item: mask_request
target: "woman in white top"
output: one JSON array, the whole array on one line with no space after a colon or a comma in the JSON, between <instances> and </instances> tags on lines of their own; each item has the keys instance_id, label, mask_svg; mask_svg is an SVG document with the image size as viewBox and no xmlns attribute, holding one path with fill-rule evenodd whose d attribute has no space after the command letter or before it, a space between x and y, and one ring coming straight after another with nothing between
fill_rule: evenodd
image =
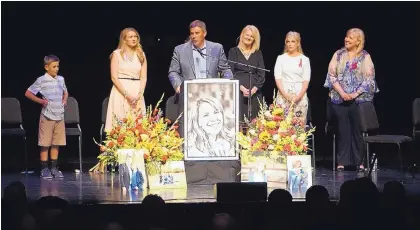
<instances>
[{"instance_id":1,"label":"woman in white top","mask_svg":"<svg viewBox=\"0 0 420 230\"><path fill-rule=\"evenodd\" d=\"M276 84L279 91L276 102L284 108L288 108L293 101L295 105L295 115L301 119L306 125L306 118L308 106L308 100L306 91L307 91L310 79L311 71L309 58L304 55L302 50L300 33L292 31L287 33L285 41L284 52L283 54L278 56L275 66L274 73Z\"/></svg>"}]
</instances>

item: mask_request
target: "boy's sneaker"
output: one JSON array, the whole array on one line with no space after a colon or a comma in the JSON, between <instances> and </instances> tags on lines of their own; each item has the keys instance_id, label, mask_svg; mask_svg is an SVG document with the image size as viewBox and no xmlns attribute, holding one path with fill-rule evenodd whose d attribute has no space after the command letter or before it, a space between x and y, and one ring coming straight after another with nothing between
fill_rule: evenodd
<instances>
[{"instance_id":1,"label":"boy's sneaker","mask_svg":"<svg viewBox=\"0 0 420 230\"><path fill-rule=\"evenodd\" d=\"M53 175L52 175L50 170L47 168L45 168L41 170L40 177L44 179L52 179L53 177Z\"/></svg>"},{"instance_id":2,"label":"boy's sneaker","mask_svg":"<svg viewBox=\"0 0 420 230\"><path fill-rule=\"evenodd\" d=\"M50 170L52 171L51 172L52 176L54 176L56 178L62 178L64 177L62 173L62 172L55 168Z\"/></svg>"}]
</instances>

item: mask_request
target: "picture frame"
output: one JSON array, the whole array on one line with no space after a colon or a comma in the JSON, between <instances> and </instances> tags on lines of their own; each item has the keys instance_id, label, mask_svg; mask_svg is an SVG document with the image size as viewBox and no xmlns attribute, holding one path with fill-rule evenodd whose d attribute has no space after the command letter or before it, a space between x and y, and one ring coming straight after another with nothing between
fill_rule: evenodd
<instances>
[{"instance_id":1,"label":"picture frame","mask_svg":"<svg viewBox=\"0 0 420 230\"><path fill-rule=\"evenodd\" d=\"M185 160L195 161L212 160L239 160L238 144L236 140L236 134L239 130L239 80L213 78L207 79L197 79L184 81L184 110L183 114L184 124L184 152Z\"/></svg>"},{"instance_id":2,"label":"picture frame","mask_svg":"<svg viewBox=\"0 0 420 230\"><path fill-rule=\"evenodd\" d=\"M288 189L291 193L304 194L306 193L306 190L312 186L312 174L311 159L311 155L291 155L287 157L287 161L288 183Z\"/></svg>"}]
</instances>

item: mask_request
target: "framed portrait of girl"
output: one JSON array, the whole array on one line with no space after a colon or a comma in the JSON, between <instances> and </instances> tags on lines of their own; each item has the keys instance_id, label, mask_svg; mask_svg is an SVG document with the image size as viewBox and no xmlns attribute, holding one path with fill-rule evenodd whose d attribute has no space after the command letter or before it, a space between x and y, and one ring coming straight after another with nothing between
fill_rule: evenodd
<instances>
[{"instance_id":1,"label":"framed portrait of girl","mask_svg":"<svg viewBox=\"0 0 420 230\"><path fill-rule=\"evenodd\" d=\"M184 131L184 150L185 160L239 160L238 146L236 139L236 134L239 130L239 107L238 102L239 86L239 82L235 80L213 78L209 79L201 79L184 81L184 122L185 126Z\"/></svg>"}]
</instances>

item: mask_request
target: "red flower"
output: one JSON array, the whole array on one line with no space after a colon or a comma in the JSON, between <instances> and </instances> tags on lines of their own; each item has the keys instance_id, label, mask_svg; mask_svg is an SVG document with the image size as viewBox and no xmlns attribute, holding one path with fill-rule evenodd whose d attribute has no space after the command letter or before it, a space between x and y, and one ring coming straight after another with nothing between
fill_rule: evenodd
<instances>
[{"instance_id":1,"label":"red flower","mask_svg":"<svg viewBox=\"0 0 420 230\"><path fill-rule=\"evenodd\" d=\"M294 135L295 133L296 132L292 129L290 129L289 132L290 135Z\"/></svg>"},{"instance_id":2,"label":"red flower","mask_svg":"<svg viewBox=\"0 0 420 230\"><path fill-rule=\"evenodd\" d=\"M288 152L292 151L291 150L291 146L288 144L287 143L284 147L284 150Z\"/></svg>"},{"instance_id":3,"label":"red flower","mask_svg":"<svg viewBox=\"0 0 420 230\"><path fill-rule=\"evenodd\" d=\"M274 135L278 132L275 130L271 130L268 132L272 135Z\"/></svg>"},{"instance_id":4,"label":"red flower","mask_svg":"<svg viewBox=\"0 0 420 230\"><path fill-rule=\"evenodd\" d=\"M351 68L352 70L357 69L357 62L353 62L355 63L352 63Z\"/></svg>"},{"instance_id":5,"label":"red flower","mask_svg":"<svg viewBox=\"0 0 420 230\"><path fill-rule=\"evenodd\" d=\"M165 118L166 123L171 124L171 120L166 118L166 120Z\"/></svg>"},{"instance_id":6,"label":"red flower","mask_svg":"<svg viewBox=\"0 0 420 230\"><path fill-rule=\"evenodd\" d=\"M109 142L108 145L108 147L112 148L114 146L114 142Z\"/></svg>"},{"instance_id":7,"label":"red flower","mask_svg":"<svg viewBox=\"0 0 420 230\"><path fill-rule=\"evenodd\" d=\"M303 149L305 151L309 150L308 149L307 146L304 146Z\"/></svg>"},{"instance_id":8,"label":"red flower","mask_svg":"<svg viewBox=\"0 0 420 230\"><path fill-rule=\"evenodd\" d=\"M301 145L301 142L297 140L294 140L295 145L298 147Z\"/></svg>"},{"instance_id":9,"label":"red flower","mask_svg":"<svg viewBox=\"0 0 420 230\"><path fill-rule=\"evenodd\" d=\"M156 116L157 112L158 114L158 109L156 107L153 112L153 116Z\"/></svg>"},{"instance_id":10,"label":"red flower","mask_svg":"<svg viewBox=\"0 0 420 230\"><path fill-rule=\"evenodd\" d=\"M100 147L100 151L103 152L106 150L106 147L102 145Z\"/></svg>"},{"instance_id":11,"label":"red flower","mask_svg":"<svg viewBox=\"0 0 420 230\"><path fill-rule=\"evenodd\" d=\"M179 127L178 125L174 125L173 127L176 131Z\"/></svg>"},{"instance_id":12,"label":"red flower","mask_svg":"<svg viewBox=\"0 0 420 230\"><path fill-rule=\"evenodd\" d=\"M150 156L150 155L145 153L144 155L144 159L147 160Z\"/></svg>"},{"instance_id":13,"label":"red flower","mask_svg":"<svg viewBox=\"0 0 420 230\"><path fill-rule=\"evenodd\" d=\"M282 120L282 117L275 115L273 117L273 121L277 121L275 122L280 121Z\"/></svg>"}]
</instances>

